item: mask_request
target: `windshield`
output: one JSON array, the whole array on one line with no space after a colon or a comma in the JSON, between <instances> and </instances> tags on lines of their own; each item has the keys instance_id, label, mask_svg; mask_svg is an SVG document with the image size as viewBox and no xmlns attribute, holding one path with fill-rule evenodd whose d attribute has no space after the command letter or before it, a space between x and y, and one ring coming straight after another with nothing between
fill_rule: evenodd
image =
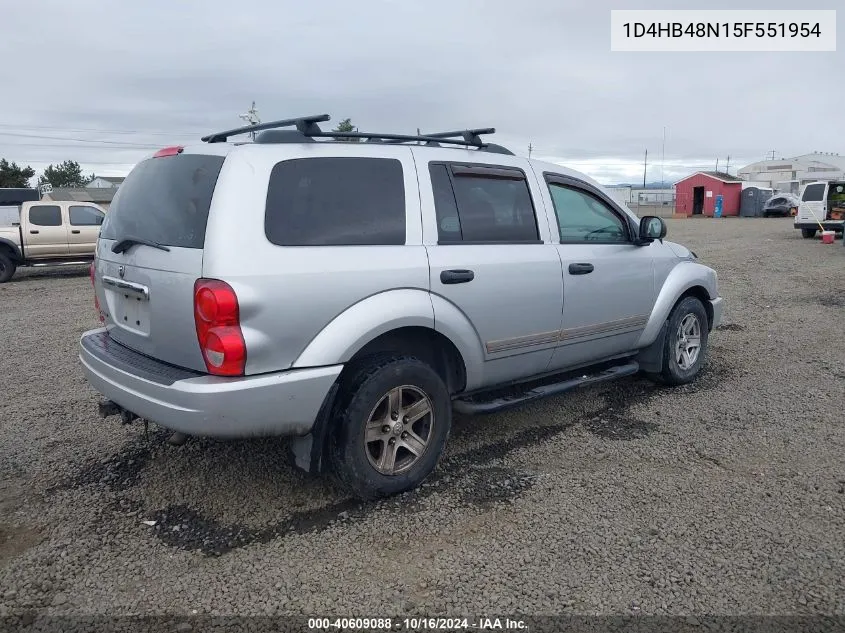
<instances>
[{"instance_id":1,"label":"windshield","mask_svg":"<svg viewBox=\"0 0 845 633\"><path fill-rule=\"evenodd\" d=\"M101 237L116 240L133 238L168 246L190 248L203 248L208 215L215 184L225 157L193 154L179 155L148 159L137 165L120 186L102 225Z\"/></svg>"}]
</instances>

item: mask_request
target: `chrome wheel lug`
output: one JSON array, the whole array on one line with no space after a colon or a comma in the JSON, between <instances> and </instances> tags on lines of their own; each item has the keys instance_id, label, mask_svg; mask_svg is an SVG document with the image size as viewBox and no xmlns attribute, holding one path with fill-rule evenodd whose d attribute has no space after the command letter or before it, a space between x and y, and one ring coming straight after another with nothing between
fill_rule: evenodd
<instances>
[{"instance_id":1,"label":"chrome wheel lug","mask_svg":"<svg viewBox=\"0 0 845 633\"><path fill-rule=\"evenodd\" d=\"M384 425L382 428L382 432L385 433L389 433L391 429L391 427L387 425Z\"/></svg>"}]
</instances>

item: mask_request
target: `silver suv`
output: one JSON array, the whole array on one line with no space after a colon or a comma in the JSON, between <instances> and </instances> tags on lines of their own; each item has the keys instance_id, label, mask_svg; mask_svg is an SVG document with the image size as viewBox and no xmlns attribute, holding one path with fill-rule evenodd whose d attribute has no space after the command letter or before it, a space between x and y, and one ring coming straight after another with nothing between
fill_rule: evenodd
<instances>
[{"instance_id":1,"label":"silver suv","mask_svg":"<svg viewBox=\"0 0 845 633\"><path fill-rule=\"evenodd\" d=\"M494 129L421 135L322 132L317 124L330 118L319 115L236 129L205 137L200 145L166 148L137 165L121 186L103 224L91 273L102 328L84 333L79 356L91 385L105 397L99 413L150 420L182 434L225 437L290 435L297 465L313 472L329 470L358 497L373 498L412 489L434 470L449 433L453 409L465 413L491 412L577 387L642 371L670 385L693 381L704 362L709 332L720 322L722 307L715 274L684 247L664 240L666 224L658 217L637 218L590 178L558 165L521 158L480 138ZM259 132L252 142L229 142L230 136Z\"/></svg>"}]
</instances>

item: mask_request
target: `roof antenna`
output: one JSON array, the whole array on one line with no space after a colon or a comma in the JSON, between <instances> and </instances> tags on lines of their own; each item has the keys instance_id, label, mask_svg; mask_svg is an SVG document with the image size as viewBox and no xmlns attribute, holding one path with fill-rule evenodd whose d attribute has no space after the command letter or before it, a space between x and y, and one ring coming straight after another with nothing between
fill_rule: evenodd
<instances>
[{"instance_id":1,"label":"roof antenna","mask_svg":"<svg viewBox=\"0 0 845 633\"><path fill-rule=\"evenodd\" d=\"M256 106L255 100L253 101L249 110L245 113L238 116L245 121L250 125L257 125L261 123ZM254 140L256 135L254 131L249 133L251 140L255 141Z\"/></svg>"}]
</instances>

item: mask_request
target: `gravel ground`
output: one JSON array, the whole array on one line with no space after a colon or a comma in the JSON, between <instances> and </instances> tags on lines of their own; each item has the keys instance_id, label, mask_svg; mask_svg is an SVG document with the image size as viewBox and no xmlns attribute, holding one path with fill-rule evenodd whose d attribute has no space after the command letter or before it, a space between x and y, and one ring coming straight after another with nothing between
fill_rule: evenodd
<instances>
[{"instance_id":1,"label":"gravel ground","mask_svg":"<svg viewBox=\"0 0 845 633\"><path fill-rule=\"evenodd\" d=\"M45 614L306 615L717 614L845 615L845 429L842 422L845 369L842 322L845 293L845 248L802 239L788 219L669 220L669 238L685 243L718 272L726 309L724 325L712 334L708 365L695 385L660 389L637 377L542 401L518 410L486 417L457 417L447 454L435 476L420 490L395 499L363 505L345 498L323 478L307 476L292 468L284 440L236 441L190 440L183 448L169 446L163 430L99 420L96 395L86 384L75 352L80 333L97 325L87 270L22 271L0 289L0 356L3 396L0 406L0 611L9 627Z\"/></svg>"}]
</instances>

